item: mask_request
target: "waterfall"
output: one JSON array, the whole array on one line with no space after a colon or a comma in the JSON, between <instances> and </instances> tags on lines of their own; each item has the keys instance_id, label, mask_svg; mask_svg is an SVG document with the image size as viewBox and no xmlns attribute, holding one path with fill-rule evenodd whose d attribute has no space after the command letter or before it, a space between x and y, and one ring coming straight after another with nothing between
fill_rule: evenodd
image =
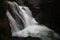
<instances>
[{"instance_id":1,"label":"waterfall","mask_svg":"<svg viewBox=\"0 0 60 40\"><path fill-rule=\"evenodd\" d=\"M28 7L25 6L20 6L16 2L10 2L9 0L8 3L10 5L11 11L12 13L10 13L10 11L7 10L7 13L6 13L7 16L9 21L9 23L11 28L12 36L17 36L17 37L28 37L28 36L31 36L31 37L38 37L38 38L41 38L42 40L55 40L55 39L58 39L59 37L58 34L54 32L54 31L48 28L45 25L38 25L38 22L33 18L32 13ZM21 27L23 27L24 26L24 29L21 30L20 31ZM21 21L23 21L21 22ZM24 24L22 25L22 24ZM23 23L22 23L23 22Z\"/></svg>"}]
</instances>

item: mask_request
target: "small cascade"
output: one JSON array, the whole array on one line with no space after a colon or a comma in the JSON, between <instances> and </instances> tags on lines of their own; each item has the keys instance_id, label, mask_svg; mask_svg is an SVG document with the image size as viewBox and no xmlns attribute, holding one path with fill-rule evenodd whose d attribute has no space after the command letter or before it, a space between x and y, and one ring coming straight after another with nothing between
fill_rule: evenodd
<instances>
[{"instance_id":1,"label":"small cascade","mask_svg":"<svg viewBox=\"0 0 60 40\"><path fill-rule=\"evenodd\" d=\"M58 34L55 33L54 31L46 27L46 26L43 25L38 25L38 22L33 18L32 13L29 8L25 6L20 6L16 2L10 2L9 0L8 3L9 4L12 12L12 13L9 12L8 9L6 14L8 18L10 23L11 31L12 32L12 36L17 36L17 37L28 37L28 36L31 36L31 37L38 37L38 38L41 38L42 40L55 40L55 39L58 39L59 37ZM24 29L22 30L19 29L24 26ZM23 21L21 22L21 21ZM22 23L22 22L24 22ZM22 24L24 24L22 25Z\"/></svg>"}]
</instances>

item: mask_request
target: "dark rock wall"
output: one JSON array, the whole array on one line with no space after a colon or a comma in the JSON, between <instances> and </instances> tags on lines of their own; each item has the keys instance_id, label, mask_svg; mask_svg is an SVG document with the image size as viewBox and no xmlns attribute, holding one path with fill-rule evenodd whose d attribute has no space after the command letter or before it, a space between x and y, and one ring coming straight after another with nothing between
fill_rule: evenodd
<instances>
[{"instance_id":1,"label":"dark rock wall","mask_svg":"<svg viewBox=\"0 0 60 40\"><path fill-rule=\"evenodd\" d=\"M47 26L55 31L60 34L60 29L59 31L60 24L59 26L60 20L59 22L60 14L59 16L60 10L59 2L55 0L48 0L47 2L47 0L43 2L40 7L41 8L41 12L40 10L41 14L40 12L36 17L36 20L41 24L43 24Z\"/></svg>"}]
</instances>

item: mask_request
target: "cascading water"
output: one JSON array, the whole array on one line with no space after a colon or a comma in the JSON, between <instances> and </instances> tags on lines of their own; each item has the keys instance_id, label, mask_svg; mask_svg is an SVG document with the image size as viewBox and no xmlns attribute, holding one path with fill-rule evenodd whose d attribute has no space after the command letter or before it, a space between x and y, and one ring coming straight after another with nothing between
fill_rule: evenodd
<instances>
[{"instance_id":1,"label":"cascading water","mask_svg":"<svg viewBox=\"0 0 60 40\"><path fill-rule=\"evenodd\" d=\"M6 14L9 20L11 28L12 36L23 37L28 37L28 36L41 38L43 40L55 40L59 38L59 36L52 30L43 25L38 25L38 23L32 16L32 14L29 8L25 6L17 6L19 5L15 2L12 2L8 1L9 6L10 4L11 12L13 13L10 13L7 9L7 13ZM21 19L22 20L24 27L24 29L22 30L19 29L22 27Z\"/></svg>"}]
</instances>

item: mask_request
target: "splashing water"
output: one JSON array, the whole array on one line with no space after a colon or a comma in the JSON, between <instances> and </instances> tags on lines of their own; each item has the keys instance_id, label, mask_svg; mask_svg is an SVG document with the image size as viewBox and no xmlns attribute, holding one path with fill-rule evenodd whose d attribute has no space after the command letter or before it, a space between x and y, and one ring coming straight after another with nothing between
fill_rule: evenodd
<instances>
[{"instance_id":1,"label":"splashing water","mask_svg":"<svg viewBox=\"0 0 60 40\"><path fill-rule=\"evenodd\" d=\"M8 18L10 23L9 23L11 28L12 36L23 37L28 37L28 36L41 38L43 40L55 40L59 38L59 36L52 30L43 25L38 25L38 23L32 16L32 14L29 8L25 6L17 6L19 5L15 2L12 2L8 1L9 5L10 5L11 11L13 13L10 13L7 9L7 13L6 14ZM21 21L22 20L24 27L24 28L25 29L21 30L20 31L21 27L23 27Z\"/></svg>"}]
</instances>

